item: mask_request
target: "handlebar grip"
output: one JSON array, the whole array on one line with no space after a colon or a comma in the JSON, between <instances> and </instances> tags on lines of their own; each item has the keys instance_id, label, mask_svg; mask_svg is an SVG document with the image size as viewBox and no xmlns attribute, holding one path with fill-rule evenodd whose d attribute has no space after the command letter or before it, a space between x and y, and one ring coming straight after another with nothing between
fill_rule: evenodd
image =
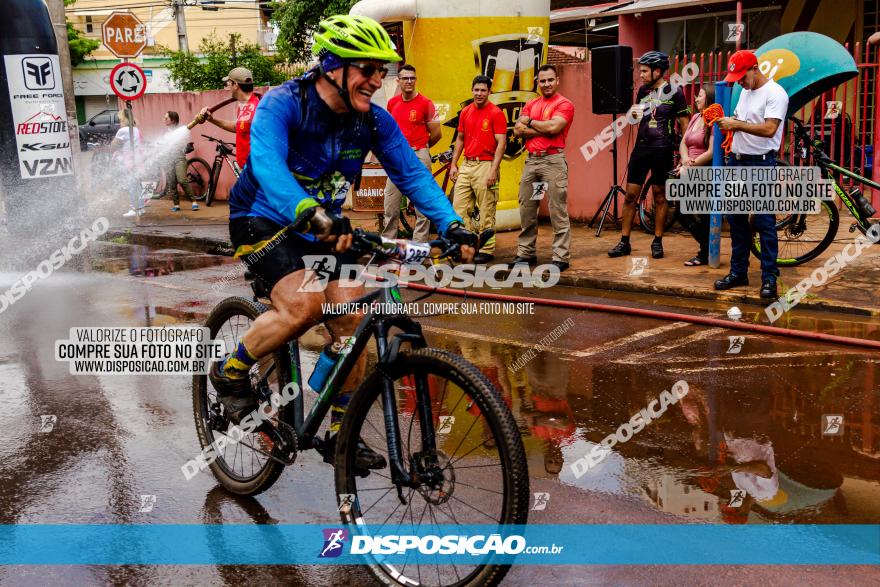
<instances>
[{"instance_id":1,"label":"handlebar grip","mask_svg":"<svg viewBox=\"0 0 880 587\"><path fill-rule=\"evenodd\" d=\"M294 223L290 225L290 228L296 232L301 232L305 229L309 222L314 216L317 211L317 206L312 206L314 207L309 208L302 213L295 219Z\"/></svg>"}]
</instances>

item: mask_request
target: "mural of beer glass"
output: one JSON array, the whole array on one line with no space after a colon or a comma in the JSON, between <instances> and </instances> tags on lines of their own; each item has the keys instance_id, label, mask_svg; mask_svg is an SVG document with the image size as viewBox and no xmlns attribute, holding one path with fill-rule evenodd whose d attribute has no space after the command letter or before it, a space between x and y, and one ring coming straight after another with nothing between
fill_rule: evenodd
<instances>
[{"instance_id":1,"label":"mural of beer glass","mask_svg":"<svg viewBox=\"0 0 880 587\"><path fill-rule=\"evenodd\" d=\"M535 80L536 70L540 57L532 47L519 52L519 91L533 91L535 84Z\"/></svg>"},{"instance_id":2,"label":"mural of beer glass","mask_svg":"<svg viewBox=\"0 0 880 587\"><path fill-rule=\"evenodd\" d=\"M507 92L512 90L514 82L517 65L518 55L516 51L505 49L499 49L497 55L486 58L486 69L485 74L488 75L490 62L494 60L495 64L491 90L494 93Z\"/></svg>"}]
</instances>

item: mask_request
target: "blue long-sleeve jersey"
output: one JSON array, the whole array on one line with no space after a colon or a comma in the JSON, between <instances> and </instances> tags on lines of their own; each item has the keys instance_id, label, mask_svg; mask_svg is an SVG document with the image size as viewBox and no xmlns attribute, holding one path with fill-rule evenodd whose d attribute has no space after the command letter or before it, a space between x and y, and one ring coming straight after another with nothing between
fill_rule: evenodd
<instances>
[{"instance_id":1,"label":"blue long-sleeve jersey","mask_svg":"<svg viewBox=\"0 0 880 587\"><path fill-rule=\"evenodd\" d=\"M460 221L442 190L408 144L395 121L386 110L371 104L371 113L334 113L319 96L312 82L299 78L287 82L267 93L259 102L251 128L251 149L247 163L240 177L231 190L229 200L231 218L250 216L264 217L283 225L293 223L298 205L306 198L313 198L331 212L340 213L348 191L358 176L368 152L375 154L392 182L411 199L417 208L444 232L453 221ZM312 235L302 234L306 239L313 240Z\"/></svg>"}]
</instances>

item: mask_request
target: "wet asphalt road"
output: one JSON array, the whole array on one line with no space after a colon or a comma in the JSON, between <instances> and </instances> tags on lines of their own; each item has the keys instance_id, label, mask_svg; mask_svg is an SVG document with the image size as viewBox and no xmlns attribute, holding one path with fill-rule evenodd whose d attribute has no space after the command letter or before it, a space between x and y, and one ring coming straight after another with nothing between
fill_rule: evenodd
<instances>
[{"instance_id":1,"label":"wet asphalt road","mask_svg":"<svg viewBox=\"0 0 880 587\"><path fill-rule=\"evenodd\" d=\"M448 315L422 318L431 345L452 350L478 365L501 391L517 420L528 455L532 491L550 495L545 508L530 512L530 523L880 523L880 356L872 351L749 334L735 344L728 338L740 332L664 321L535 306L533 315ZM87 272L58 272L0 315L0 426L4 433L0 457L0 523L337 523L332 472L313 451L304 452L269 491L253 499L236 498L219 488L208 473L186 482L179 467L199 451L192 418L190 376L70 376L67 364L55 362L53 344L75 326L154 326L198 323L223 297L250 293L240 278L218 292L211 288L232 268L227 259L153 253L123 246L99 245ZM547 566L512 569L505 585L712 585L865 584L880 579L877 569L862 567L823 567ZM368 572L352 567L131 566L127 567L9 567L0 569L0 584L233 585L268 584L309 585L374 584ZM586 474L576 479L570 465L680 378L687 381L691 392L684 400ZM721 316L727 308L692 301L553 290L554 296ZM839 316L799 314L792 326L874 339L880 338L880 322ZM764 462L779 485L772 495L718 465L727 455ZM566 330L516 373L507 368L555 328ZM844 436L822 435L823 413L844 415ZM320 339L305 340L304 369L309 374ZM730 492L739 488L749 493L743 508L729 508ZM52 432L40 432L42 415L58 416ZM153 511L141 513L141 495L156 495ZM17 276L0 273L0 289L5 290ZM743 308L748 320L760 309ZM457 300L435 295L434 302Z\"/></svg>"}]
</instances>

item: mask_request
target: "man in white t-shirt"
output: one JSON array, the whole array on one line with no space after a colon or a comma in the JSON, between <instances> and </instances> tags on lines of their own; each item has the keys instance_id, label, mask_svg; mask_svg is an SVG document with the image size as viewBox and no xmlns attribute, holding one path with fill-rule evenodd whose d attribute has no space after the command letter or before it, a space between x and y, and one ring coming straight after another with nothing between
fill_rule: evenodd
<instances>
[{"instance_id":1,"label":"man in white t-shirt","mask_svg":"<svg viewBox=\"0 0 880 587\"><path fill-rule=\"evenodd\" d=\"M781 144L788 104L788 95L781 86L761 73L755 53L741 49L731 56L728 63L728 73L724 81L739 83L743 89L734 110L733 116L721 118L718 122L721 129L734 131L731 153L727 164L738 166L764 166L773 167ZM748 270L751 234L748 214L732 214L727 217L731 233L732 248L729 274L715 283L715 289L722 290L748 285ZM775 225L776 219L774 214L754 214L754 227L760 238L762 283L760 297L766 299L777 299L777 279L779 272L776 261L778 250L778 240Z\"/></svg>"}]
</instances>

